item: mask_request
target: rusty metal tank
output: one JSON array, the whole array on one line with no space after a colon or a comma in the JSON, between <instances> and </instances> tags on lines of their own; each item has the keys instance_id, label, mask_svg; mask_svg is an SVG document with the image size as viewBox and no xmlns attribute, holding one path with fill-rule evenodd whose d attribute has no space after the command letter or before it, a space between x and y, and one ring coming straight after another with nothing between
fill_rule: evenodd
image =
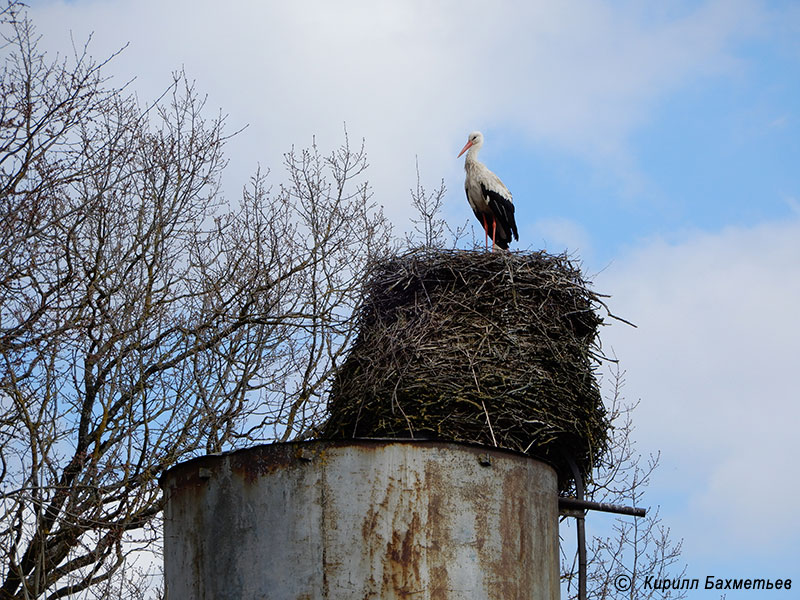
<instances>
[{"instance_id":1,"label":"rusty metal tank","mask_svg":"<svg viewBox=\"0 0 800 600\"><path fill-rule=\"evenodd\" d=\"M380 599L451 600L557 600L559 596L557 480L551 466L514 452L456 443L388 440L353 440L345 442L305 442L267 445L190 460L167 471L160 480L166 499L164 531L165 578L169 600L271 599L276 600Z\"/></svg>"}]
</instances>

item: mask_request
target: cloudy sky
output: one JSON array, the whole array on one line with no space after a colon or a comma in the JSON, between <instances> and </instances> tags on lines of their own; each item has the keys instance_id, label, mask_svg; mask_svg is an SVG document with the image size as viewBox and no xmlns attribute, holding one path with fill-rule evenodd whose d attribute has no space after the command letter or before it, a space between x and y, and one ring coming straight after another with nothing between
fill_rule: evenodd
<instances>
[{"instance_id":1,"label":"cloudy sky","mask_svg":"<svg viewBox=\"0 0 800 600\"><path fill-rule=\"evenodd\" d=\"M640 452L662 452L662 464L647 495L677 539L683 538L687 577L794 577L800 586L800 513L794 505L800 492L798 358L800 290L800 3L789 1L726 0L654 2L606 1L453 2L122 0L31 0L31 13L48 49L61 52L93 33L92 54L102 58L127 43L131 44L109 67L120 83L135 77L132 87L143 99L154 99L169 84L171 71L182 68L208 96L209 106L228 114L229 129L248 128L230 142L226 189L233 196L259 164L269 167L279 183L282 152L316 139L323 151L341 143L344 122L352 139L366 138L374 193L400 231L409 224L409 189L416 184L415 159L426 187L447 183L446 217L456 224L472 218L462 191L463 161L455 158L471 130L481 129L487 137L481 157L514 193L522 249L567 250L580 260L614 311L639 325L637 329L615 324L603 331L604 348L613 350L626 372L626 398L642 401L635 415ZM702 590L689 597L716 597Z\"/></svg>"}]
</instances>

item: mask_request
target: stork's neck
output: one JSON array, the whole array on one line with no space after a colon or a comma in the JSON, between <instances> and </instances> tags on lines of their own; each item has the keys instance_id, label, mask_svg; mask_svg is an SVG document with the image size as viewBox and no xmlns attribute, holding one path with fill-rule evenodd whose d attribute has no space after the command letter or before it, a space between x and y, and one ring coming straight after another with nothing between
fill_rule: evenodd
<instances>
[{"instance_id":1,"label":"stork's neck","mask_svg":"<svg viewBox=\"0 0 800 600\"><path fill-rule=\"evenodd\" d=\"M478 158L478 154L482 145L480 144L474 145L468 149L465 158L465 169L468 169L469 167L479 163Z\"/></svg>"}]
</instances>

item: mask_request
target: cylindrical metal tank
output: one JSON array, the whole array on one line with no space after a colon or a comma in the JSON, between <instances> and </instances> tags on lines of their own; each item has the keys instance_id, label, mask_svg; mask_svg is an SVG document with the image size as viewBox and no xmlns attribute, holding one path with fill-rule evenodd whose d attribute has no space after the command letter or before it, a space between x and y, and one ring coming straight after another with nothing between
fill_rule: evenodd
<instances>
[{"instance_id":1,"label":"cylindrical metal tank","mask_svg":"<svg viewBox=\"0 0 800 600\"><path fill-rule=\"evenodd\" d=\"M548 465L517 453L457 443L387 440L354 440L345 442L305 442L267 445L190 460L167 471L160 480L166 499L164 531L165 580L169 600L269 599L274 600L380 599L449 600L516 599L557 600L559 596L557 480L554 470Z\"/></svg>"}]
</instances>

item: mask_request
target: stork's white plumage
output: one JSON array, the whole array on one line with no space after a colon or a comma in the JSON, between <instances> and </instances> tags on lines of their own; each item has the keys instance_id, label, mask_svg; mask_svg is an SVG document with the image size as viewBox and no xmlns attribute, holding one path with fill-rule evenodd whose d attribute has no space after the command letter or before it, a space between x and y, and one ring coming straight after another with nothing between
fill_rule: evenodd
<instances>
[{"instance_id":1,"label":"stork's white plumage","mask_svg":"<svg viewBox=\"0 0 800 600\"><path fill-rule=\"evenodd\" d=\"M469 135L468 141L457 157L461 157L466 151L465 168L466 173L465 188L468 201L475 215L482 224L485 232L485 242L488 250L489 229L492 231L493 249L497 246L506 250L512 238L519 240L514 214L514 207L511 193L497 176L478 160L477 156L484 139L481 132L476 131Z\"/></svg>"}]
</instances>

